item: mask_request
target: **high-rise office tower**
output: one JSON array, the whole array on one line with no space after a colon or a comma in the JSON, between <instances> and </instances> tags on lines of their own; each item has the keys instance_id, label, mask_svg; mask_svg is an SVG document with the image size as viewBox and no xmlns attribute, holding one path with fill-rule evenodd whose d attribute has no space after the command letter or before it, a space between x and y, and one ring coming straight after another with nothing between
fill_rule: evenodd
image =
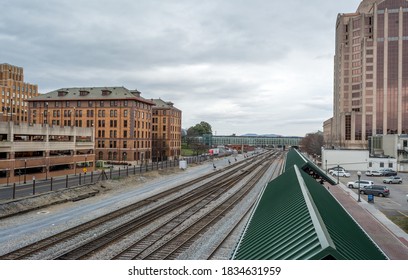
<instances>
[{"instance_id":1,"label":"high-rise office tower","mask_svg":"<svg viewBox=\"0 0 408 280\"><path fill-rule=\"evenodd\" d=\"M336 41L334 63L334 117L324 123L324 129L326 144L330 146L349 148L365 148L370 136L380 134L408 134L408 0L363 0L355 13L338 14L336 25Z\"/></svg>"}]
</instances>

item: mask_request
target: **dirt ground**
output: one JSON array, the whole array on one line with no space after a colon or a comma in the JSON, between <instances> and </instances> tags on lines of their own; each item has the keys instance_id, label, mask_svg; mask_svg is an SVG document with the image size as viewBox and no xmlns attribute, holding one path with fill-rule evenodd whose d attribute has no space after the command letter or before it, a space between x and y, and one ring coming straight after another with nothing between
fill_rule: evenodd
<instances>
[{"instance_id":1,"label":"dirt ground","mask_svg":"<svg viewBox=\"0 0 408 280\"><path fill-rule=\"evenodd\" d=\"M128 177L120 179L101 181L95 184L79 186L61 190L39 194L34 196L1 202L0 203L0 219L22 213L38 209L52 205L64 203L70 201L76 201L95 196L123 191L129 188L133 188L142 186L145 183L151 180L164 176L181 172L181 171L178 167L160 170L150 171L142 174L132 175Z\"/></svg>"}]
</instances>

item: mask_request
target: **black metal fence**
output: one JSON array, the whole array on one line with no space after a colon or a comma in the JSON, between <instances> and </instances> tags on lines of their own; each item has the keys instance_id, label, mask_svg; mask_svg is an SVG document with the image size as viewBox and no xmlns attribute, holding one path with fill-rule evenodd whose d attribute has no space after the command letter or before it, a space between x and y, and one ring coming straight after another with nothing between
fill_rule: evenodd
<instances>
[{"instance_id":1,"label":"black metal fence","mask_svg":"<svg viewBox=\"0 0 408 280\"><path fill-rule=\"evenodd\" d=\"M47 180L37 180L27 181L26 184L13 184L0 186L0 201L16 199L51 191L55 191L68 188L93 184L105 180L118 180L129 176L133 176L151 171L179 167L180 160L185 160L187 164L200 163L210 158L206 156L199 156L197 157L188 157L180 159L170 160L159 162L153 162L141 165L117 165L93 172L85 173L81 173L74 175L67 175L62 177L50 178Z\"/></svg>"}]
</instances>

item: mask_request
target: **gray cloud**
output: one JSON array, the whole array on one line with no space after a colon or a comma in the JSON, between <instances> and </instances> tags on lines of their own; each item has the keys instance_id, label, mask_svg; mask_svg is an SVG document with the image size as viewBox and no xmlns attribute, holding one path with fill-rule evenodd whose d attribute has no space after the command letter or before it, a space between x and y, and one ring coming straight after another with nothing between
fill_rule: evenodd
<instances>
[{"instance_id":1,"label":"gray cloud","mask_svg":"<svg viewBox=\"0 0 408 280\"><path fill-rule=\"evenodd\" d=\"M207 121L220 133L270 133L300 135L320 129L323 121L331 116L335 19L338 13L355 11L360 1L354 0L332 2L323 0L302 1L240 0L207 1L191 0L170 1L160 0L90 0L86 1L72 0L4 0L2 6L6 12L0 19L0 42L2 46L0 61L24 67L26 81L38 84L41 92L46 92L63 87L86 86L124 86L130 89L138 88L144 97L171 100L183 111L183 126L187 128L202 120Z\"/></svg>"}]
</instances>

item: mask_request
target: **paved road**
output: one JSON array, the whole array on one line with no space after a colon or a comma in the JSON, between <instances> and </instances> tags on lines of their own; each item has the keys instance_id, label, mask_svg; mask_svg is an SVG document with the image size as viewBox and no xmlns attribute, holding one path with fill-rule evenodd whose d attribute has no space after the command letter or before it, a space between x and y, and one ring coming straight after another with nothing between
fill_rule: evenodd
<instances>
[{"instance_id":1,"label":"paved road","mask_svg":"<svg viewBox=\"0 0 408 280\"><path fill-rule=\"evenodd\" d=\"M408 204L407 200L408 188L408 174L401 173L397 175L403 179L403 184L384 184L383 181L384 177L371 177L364 174L361 175L361 180L368 180L372 181L376 184L382 185L386 185L390 190L390 197L379 197L375 196L373 205L379 210L383 212L388 216L404 216L408 219ZM356 172L351 172L351 178L340 178L340 181L347 186L347 182L353 181L357 180L357 176ZM361 199L367 201L367 195L361 195ZM357 188L353 190L357 195Z\"/></svg>"},{"instance_id":2,"label":"paved road","mask_svg":"<svg viewBox=\"0 0 408 280\"><path fill-rule=\"evenodd\" d=\"M53 178L51 186L51 177L47 180L35 180L35 185L33 180L27 181L26 184L20 183L15 185L15 190L12 184L0 186L0 201L8 200L13 198L18 198L27 197L32 195L60 189L93 183L99 180L101 175L101 171L97 171L90 173L77 173L79 174ZM142 173L146 171L146 167L134 166L125 167L123 166L116 166L111 169L106 169L104 176L109 179L117 177L123 177L134 174ZM154 164L153 168L156 170L158 168L162 168L161 163L158 164L160 165ZM168 167L174 167L175 163L167 163L167 168ZM148 170L152 169L152 165L148 165ZM163 162L163 167L166 166Z\"/></svg>"},{"instance_id":3,"label":"paved road","mask_svg":"<svg viewBox=\"0 0 408 280\"><path fill-rule=\"evenodd\" d=\"M330 186L330 191L333 195L343 206L346 210L357 222L391 260L408 260L408 234L403 231L389 220L384 214L377 209L376 203L372 204L363 199L359 204L357 201L357 194L343 184L340 184L335 186Z\"/></svg>"}]
</instances>

